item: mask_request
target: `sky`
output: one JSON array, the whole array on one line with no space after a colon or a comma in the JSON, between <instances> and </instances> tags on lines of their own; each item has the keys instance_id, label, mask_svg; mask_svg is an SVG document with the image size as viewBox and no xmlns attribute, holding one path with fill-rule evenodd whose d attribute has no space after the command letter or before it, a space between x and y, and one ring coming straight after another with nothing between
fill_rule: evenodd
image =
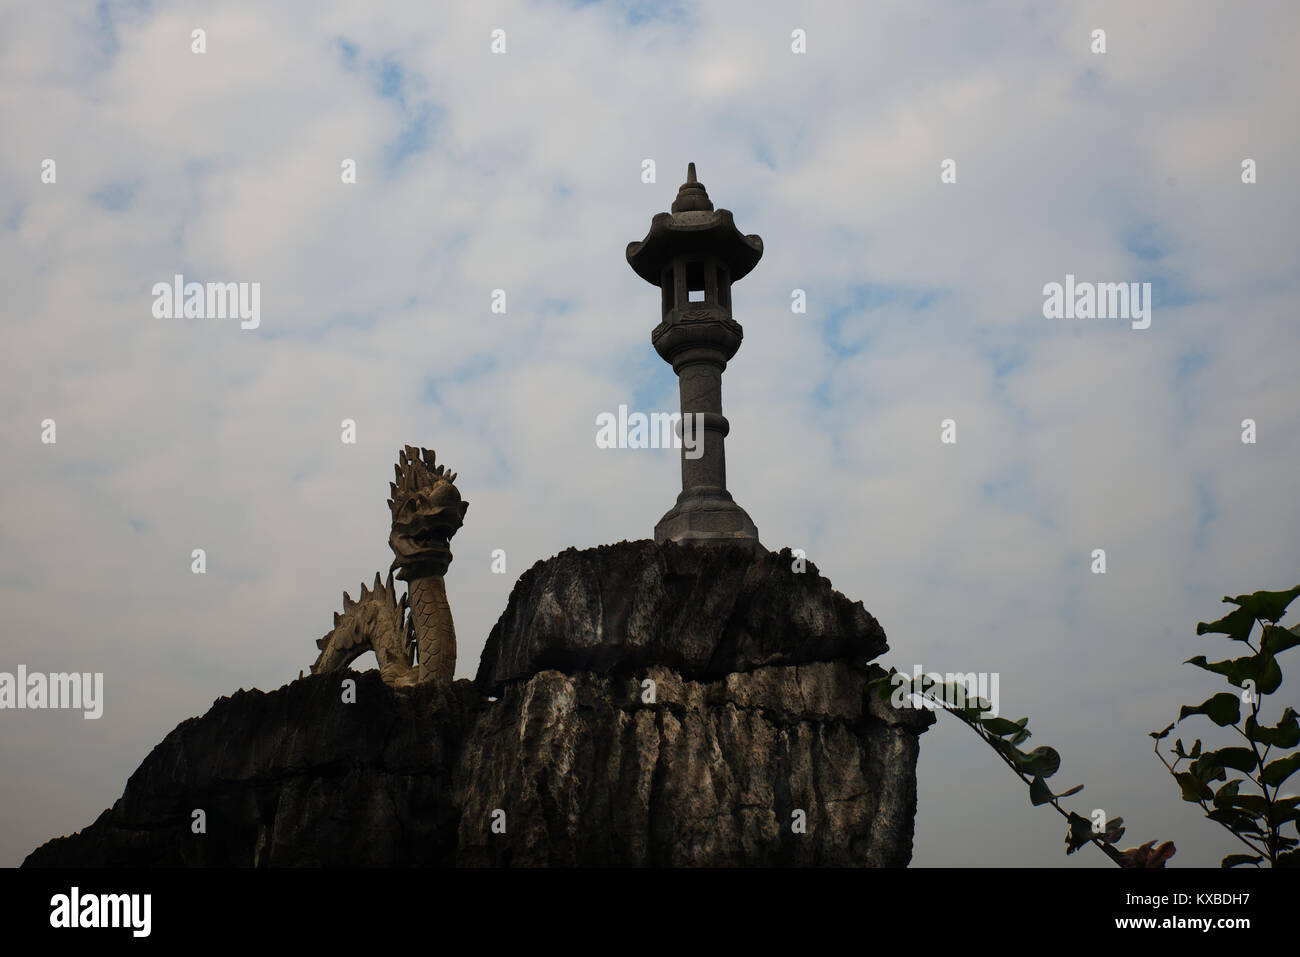
<instances>
[{"instance_id":1,"label":"sky","mask_svg":"<svg viewBox=\"0 0 1300 957\"><path fill-rule=\"evenodd\" d=\"M648 537L680 489L676 451L596 447L601 412L676 410L676 378L649 345L660 298L624 260L695 164L713 202L764 241L764 258L731 294L745 342L723 377L729 487L771 549L801 548L835 587L877 616L890 640L885 667L999 674L1000 708L1062 754L1057 786L1087 785L1067 806L1126 819L1125 845L1173 839L1173 866L1212 866L1240 846L1180 796L1146 736L1224 686L1184 660L1232 656L1227 640L1196 637L1195 624L1222 616L1222 596L1300 584L1300 418L1295 97L1300 6L1283 2L491 3L5 3L0 4L0 582L0 670L104 672L103 718L66 711L0 711L0 865L14 866L44 840L90 825L169 730L239 688L276 689L309 667L343 595L389 566L387 488L401 446L433 447L471 504L446 581L460 645L457 675L468 678L519 573L564 549ZM914 866L1112 867L1093 847L1065 856L1065 826L959 723L943 717L921 740ZM1044 317L1044 285L1078 281L1151 283L1151 323ZM179 274L188 281L260 283L260 320L156 318L152 287ZM1222 732L1188 719L1177 734L1227 744ZM1300 696L1285 682L1269 715ZM193 549L205 550L206 574L191 573Z\"/></svg>"}]
</instances>

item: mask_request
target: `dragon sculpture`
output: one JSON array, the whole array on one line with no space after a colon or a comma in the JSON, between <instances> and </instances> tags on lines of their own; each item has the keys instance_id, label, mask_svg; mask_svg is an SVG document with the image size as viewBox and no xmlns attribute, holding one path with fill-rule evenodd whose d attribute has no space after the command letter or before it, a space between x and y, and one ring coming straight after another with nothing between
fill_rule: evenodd
<instances>
[{"instance_id":1,"label":"dragon sculpture","mask_svg":"<svg viewBox=\"0 0 1300 957\"><path fill-rule=\"evenodd\" d=\"M345 668L366 651L374 651L384 683L399 688L436 679L449 680L454 676L456 657L455 631L443 579L451 561L450 540L460 528L468 507L455 485L456 474L436 465L434 451L407 446L399 455L395 481L390 484L392 525L389 544L395 556L385 582L376 574L373 586L362 585L358 601L345 592L342 613L334 613L334 628L316 643L321 653L311 669L313 675ZM393 582L393 572L408 584L408 593L398 598Z\"/></svg>"}]
</instances>

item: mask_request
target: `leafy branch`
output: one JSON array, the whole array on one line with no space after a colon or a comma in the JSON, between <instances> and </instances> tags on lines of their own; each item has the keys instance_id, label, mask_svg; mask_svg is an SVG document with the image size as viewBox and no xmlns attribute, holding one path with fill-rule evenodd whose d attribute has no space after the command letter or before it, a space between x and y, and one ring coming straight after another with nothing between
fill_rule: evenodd
<instances>
[{"instance_id":1,"label":"leafy branch","mask_svg":"<svg viewBox=\"0 0 1300 957\"><path fill-rule=\"evenodd\" d=\"M1172 841L1156 846L1154 841L1122 851L1115 846L1125 832L1122 816L1094 821L1062 807L1059 800L1081 792L1083 785L1078 785L1057 794L1045 782L1059 770L1061 761L1058 752L1049 746L1040 746L1026 753L1019 748L1031 735L1026 717L1014 721L990 714L992 706L977 697L968 697L969 690L959 682L933 683L924 675L910 677L891 668L890 673L868 683L868 690L897 708L916 706L910 699L918 697L952 714L995 751L1028 788L1033 806L1049 805L1067 820L1066 850L1067 856L1090 842L1121 868L1160 868L1176 852Z\"/></svg>"},{"instance_id":2,"label":"leafy branch","mask_svg":"<svg viewBox=\"0 0 1300 957\"><path fill-rule=\"evenodd\" d=\"M1208 817L1232 833L1252 853L1227 855L1221 863L1224 868L1247 864L1257 866L1266 859L1272 867L1300 867L1300 837L1283 834L1284 826L1300 827L1300 797L1281 795L1279 786L1300 768L1300 726L1295 709L1287 705L1276 725L1261 726L1259 718L1264 697L1275 693L1284 681L1276 656L1300 643L1300 626L1287 629L1277 624L1300 591L1300 585L1287 591L1261 591L1222 600L1238 607L1216 622L1197 624L1197 635L1224 635L1247 646L1252 654L1212 663L1202 654L1184 662L1226 678L1240 693L1221 692L1194 706L1182 706L1177 722L1149 735L1155 739L1155 753L1176 780L1185 801L1199 804ZM1203 716L1219 727L1234 729L1247 744L1203 752L1200 738L1187 751L1181 739L1176 739L1168 761L1160 751L1160 744L1179 722L1191 716ZM1258 647L1250 641L1256 623L1262 628ZM1292 753L1268 761L1273 751ZM1258 793L1241 793L1242 786L1253 787ZM1209 785L1215 781L1226 782L1215 790ZM1229 780L1228 769L1242 774ZM1249 707L1243 723L1241 705Z\"/></svg>"}]
</instances>

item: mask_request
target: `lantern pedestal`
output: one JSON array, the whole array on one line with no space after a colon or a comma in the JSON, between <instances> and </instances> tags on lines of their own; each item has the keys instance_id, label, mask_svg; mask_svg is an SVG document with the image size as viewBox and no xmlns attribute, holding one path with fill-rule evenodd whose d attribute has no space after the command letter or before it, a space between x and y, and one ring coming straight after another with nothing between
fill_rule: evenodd
<instances>
[{"instance_id":1,"label":"lantern pedestal","mask_svg":"<svg viewBox=\"0 0 1300 957\"><path fill-rule=\"evenodd\" d=\"M750 272L762 256L763 246L759 236L739 234L730 210L715 210L702 184L697 182L693 162L670 213L655 214L645 240L627 247L627 260L637 274L661 289L661 322L651 333L652 345L678 376L683 428L692 430L683 440L681 463L682 489L674 506L656 523L655 541L748 542L759 548L757 526L727 491L724 442L730 424L722 413L721 376L743 340L743 328L731 316L731 285Z\"/></svg>"}]
</instances>

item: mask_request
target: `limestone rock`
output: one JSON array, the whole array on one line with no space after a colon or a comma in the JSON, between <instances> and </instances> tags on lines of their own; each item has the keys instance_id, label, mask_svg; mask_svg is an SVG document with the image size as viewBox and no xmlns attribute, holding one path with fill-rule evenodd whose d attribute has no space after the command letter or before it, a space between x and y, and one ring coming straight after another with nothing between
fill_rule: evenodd
<instances>
[{"instance_id":1,"label":"limestone rock","mask_svg":"<svg viewBox=\"0 0 1300 957\"><path fill-rule=\"evenodd\" d=\"M649 667L642 681L546 671L510 686L494 707L479 712L471 738L484 746L457 768L454 799L461 812L457 858L461 865L610 865L732 866L747 865L904 866L910 858L916 794L914 772L921 719L908 727L881 719L873 702L864 710L863 685L868 675L844 662L770 667L708 683L692 682L663 667ZM507 835L493 834L487 824L494 812L505 812ZM644 703L645 680L654 681L655 704Z\"/></svg>"},{"instance_id":2,"label":"limestone rock","mask_svg":"<svg viewBox=\"0 0 1300 957\"><path fill-rule=\"evenodd\" d=\"M24 866L224 866L437 864L448 860L454 849L456 817L448 799L452 772L471 704L479 699L469 682L427 684L398 692L382 683L378 670L307 676L270 693L246 690L218 700L204 716L187 720L167 735L129 779L123 796L91 826L72 836L53 840L29 856ZM342 703L342 680L356 680L356 704ZM207 833L191 833L193 810L205 811Z\"/></svg>"},{"instance_id":3,"label":"limestone rock","mask_svg":"<svg viewBox=\"0 0 1300 957\"><path fill-rule=\"evenodd\" d=\"M885 650L884 633L863 607L839 594L811 567L794 574L790 554L707 546L633 542L558 555L522 575L485 651L477 679L393 688L376 671L312 674L270 693L241 691L173 729L130 778L122 798L87 829L34 850L24 866L199 866L800 865L903 866L910 860L919 734L934 718L925 711L897 712L863 693L866 680L883 672L867 660ZM206 812L206 834L190 830L195 809ZM342 681L356 681L355 703L343 702Z\"/></svg>"},{"instance_id":4,"label":"limestone rock","mask_svg":"<svg viewBox=\"0 0 1300 957\"><path fill-rule=\"evenodd\" d=\"M546 668L624 675L656 663L692 679L707 680L764 666L834 660L869 661L888 649L883 629L861 604L843 597L809 562L802 573L791 570L795 560L789 549L777 553L740 546L697 546L641 540L583 550L569 549L523 573L484 649L476 680L487 693L496 693L504 682L525 678Z\"/></svg>"}]
</instances>

